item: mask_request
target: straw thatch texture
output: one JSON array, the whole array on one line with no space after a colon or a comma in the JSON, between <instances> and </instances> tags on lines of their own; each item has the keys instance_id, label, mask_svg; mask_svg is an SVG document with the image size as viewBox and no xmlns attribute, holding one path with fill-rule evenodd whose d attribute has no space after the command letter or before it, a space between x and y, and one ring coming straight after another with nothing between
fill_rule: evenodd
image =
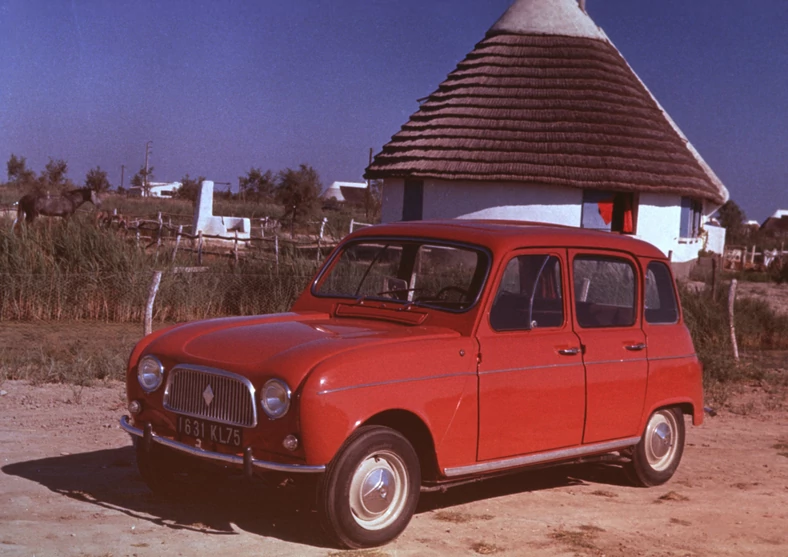
<instances>
[{"instance_id":1,"label":"straw thatch texture","mask_svg":"<svg viewBox=\"0 0 788 557\"><path fill-rule=\"evenodd\" d=\"M723 203L725 198L619 53L609 42L586 38L505 34L488 36L465 58L375 158L365 177L372 179L396 177L426 179L462 180L483 182L504 181L624 191L672 193Z\"/></svg>"}]
</instances>

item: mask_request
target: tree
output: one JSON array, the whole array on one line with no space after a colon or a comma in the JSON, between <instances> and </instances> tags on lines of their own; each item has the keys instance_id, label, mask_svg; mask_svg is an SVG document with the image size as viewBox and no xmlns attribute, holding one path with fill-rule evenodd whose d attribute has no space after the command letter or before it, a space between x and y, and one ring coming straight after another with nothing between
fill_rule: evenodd
<instances>
[{"instance_id":1,"label":"tree","mask_svg":"<svg viewBox=\"0 0 788 557\"><path fill-rule=\"evenodd\" d=\"M192 201L196 200L199 192L201 183L206 179L203 175L195 179L190 178L188 173L180 180L182 185L176 195L178 198L187 199Z\"/></svg>"},{"instance_id":2,"label":"tree","mask_svg":"<svg viewBox=\"0 0 788 557\"><path fill-rule=\"evenodd\" d=\"M35 179L35 173L27 168L25 157L18 157L12 153L7 163L7 177L9 182L18 185L28 185Z\"/></svg>"},{"instance_id":3,"label":"tree","mask_svg":"<svg viewBox=\"0 0 788 557\"><path fill-rule=\"evenodd\" d=\"M382 192L383 184L382 180L370 180L366 189L364 198L365 216L367 222L376 222L380 219L380 215L382 204Z\"/></svg>"},{"instance_id":4,"label":"tree","mask_svg":"<svg viewBox=\"0 0 788 557\"><path fill-rule=\"evenodd\" d=\"M275 185L272 172L269 170L263 173L260 168L256 168L252 167L246 176L239 177L239 192L244 202L249 197L253 197L258 201L267 200L271 198L275 189Z\"/></svg>"},{"instance_id":5,"label":"tree","mask_svg":"<svg viewBox=\"0 0 788 557\"><path fill-rule=\"evenodd\" d=\"M738 244L747 238L747 231L744 223L746 216L744 212L733 200L729 200L718 210L717 215L721 225L726 229L726 239L728 244Z\"/></svg>"},{"instance_id":6,"label":"tree","mask_svg":"<svg viewBox=\"0 0 788 557\"><path fill-rule=\"evenodd\" d=\"M131 186L142 189L143 197L150 197L150 181L153 176L154 167L150 166L147 170L144 166L131 178Z\"/></svg>"},{"instance_id":7,"label":"tree","mask_svg":"<svg viewBox=\"0 0 788 557\"><path fill-rule=\"evenodd\" d=\"M98 166L88 171L86 175L85 186L97 192L105 192L110 189L111 186L107 177L107 173Z\"/></svg>"},{"instance_id":8,"label":"tree","mask_svg":"<svg viewBox=\"0 0 788 557\"><path fill-rule=\"evenodd\" d=\"M34 188L40 192L57 193L68 189L72 189L75 185L67 178L68 166L66 161L62 159L54 159L50 157L44 169L40 174Z\"/></svg>"},{"instance_id":9,"label":"tree","mask_svg":"<svg viewBox=\"0 0 788 557\"><path fill-rule=\"evenodd\" d=\"M290 221L292 237L294 228L297 223L303 223L316 214L319 209L319 195L322 190L322 185L316 171L309 165L301 164L298 170L288 169L279 172L277 178L276 201L283 205L285 210L284 219Z\"/></svg>"}]
</instances>

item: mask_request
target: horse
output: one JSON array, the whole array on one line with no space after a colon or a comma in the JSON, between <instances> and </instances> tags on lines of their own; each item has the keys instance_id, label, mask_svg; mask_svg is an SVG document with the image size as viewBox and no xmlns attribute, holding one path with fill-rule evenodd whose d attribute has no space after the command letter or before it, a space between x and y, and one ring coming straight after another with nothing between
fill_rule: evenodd
<instances>
[{"instance_id":1,"label":"horse","mask_svg":"<svg viewBox=\"0 0 788 557\"><path fill-rule=\"evenodd\" d=\"M89 188L82 188L69 191L60 195L51 196L47 194L34 193L23 196L18 202L17 217L12 226L22 222L23 218L29 225L39 215L49 216L70 217L83 204L89 201L98 209L101 205L101 201L96 191Z\"/></svg>"}]
</instances>

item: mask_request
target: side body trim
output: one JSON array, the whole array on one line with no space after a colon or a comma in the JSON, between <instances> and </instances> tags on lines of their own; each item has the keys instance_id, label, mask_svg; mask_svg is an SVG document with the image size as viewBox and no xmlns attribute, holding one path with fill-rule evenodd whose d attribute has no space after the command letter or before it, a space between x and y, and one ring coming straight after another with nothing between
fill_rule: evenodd
<instances>
[{"instance_id":1,"label":"side body trim","mask_svg":"<svg viewBox=\"0 0 788 557\"><path fill-rule=\"evenodd\" d=\"M393 380L366 384L355 385L324 390L316 392L319 395L323 395L350 390L375 387L396 384L434 380L466 376L476 376L476 372L460 372L441 375Z\"/></svg>"},{"instance_id":2,"label":"side body trim","mask_svg":"<svg viewBox=\"0 0 788 557\"><path fill-rule=\"evenodd\" d=\"M446 477L455 477L469 475L480 474L524 466L575 458L597 453L602 453L630 447L636 445L641 441L639 436L625 439L588 445L548 452L488 462L483 462L471 465L444 469Z\"/></svg>"}]
</instances>

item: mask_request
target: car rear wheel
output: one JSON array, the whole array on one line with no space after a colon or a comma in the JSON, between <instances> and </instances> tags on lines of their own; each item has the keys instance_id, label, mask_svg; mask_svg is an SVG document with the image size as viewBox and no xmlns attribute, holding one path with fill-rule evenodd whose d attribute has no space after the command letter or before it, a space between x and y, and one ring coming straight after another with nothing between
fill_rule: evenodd
<instances>
[{"instance_id":1,"label":"car rear wheel","mask_svg":"<svg viewBox=\"0 0 788 557\"><path fill-rule=\"evenodd\" d=\"M640 442L635 446L631 461L627 467L628 476L635 485L646 487L660 485L668 481L674 474L682 458L685 439L685 425L682 411L677 408L665 408L653 413L647 424Z\"/></svg>"},{"instance_id":2,"label":"car rear wheel","mask_svg":"<svg viewBox=\"0 0 788 557\"><path fill-rule=\"evenodd\" d=\"M322 524L327 533L340 545L347 548L358 548L378 546L395 538L405 529L414 514L420 493L420 468L418 456L409 441L400 433L389 428L377 426L367 426L361 428L347 440L343 447L329 465L320 485L318 503Z\"/></svg>"}]
</instances>

